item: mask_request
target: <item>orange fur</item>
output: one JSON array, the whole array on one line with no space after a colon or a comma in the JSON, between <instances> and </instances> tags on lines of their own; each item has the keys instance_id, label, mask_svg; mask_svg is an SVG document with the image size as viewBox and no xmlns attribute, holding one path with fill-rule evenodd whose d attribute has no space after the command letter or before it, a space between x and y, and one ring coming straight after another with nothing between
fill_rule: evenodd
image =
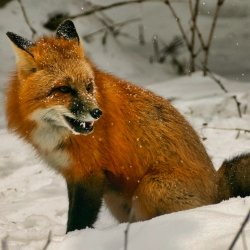
<instances>
[{"instance_id":1,"label":"orange fur","mask_svg":"<svg viewBox=\"0 0 250 250\"><path fill-rule=\"evenodd\" d=\"M45 37L38 40L29 50L33 57L16 47L18 56L17 71L12 78L7 93L7 100L6 111L9 128L35 147L38 152L49 163L56 164L56 170L66 178L67 182L73 183L86 180L92 176L96 177L94 186L103 185L104 191L104 197L113 214L121 221L127 221L128 213L132 205L134 210L134 220L144 220L162 214L218 202L216 173L208 156L203 146L194 130L178 111L166 100L146 90L97 69L85 55L80 45L74 40L52 37ZM36 111L58 105L68 108L73 100L70 95L56 92L50 96L51 88L65 85L65 81L78 90L82 99L86 101L86 106L92 107L97 104L103 110L103 115L94 125L94 133L87 135L76 135L66 129L60 134L57 145L40 145L35 133L40 125L38 121L32 118ZM89 78L93 78L96 86L93 99L86 92L84 87ZM60 155L59 159L52 156L56 154Z\"/></svg>"}]
</instances>

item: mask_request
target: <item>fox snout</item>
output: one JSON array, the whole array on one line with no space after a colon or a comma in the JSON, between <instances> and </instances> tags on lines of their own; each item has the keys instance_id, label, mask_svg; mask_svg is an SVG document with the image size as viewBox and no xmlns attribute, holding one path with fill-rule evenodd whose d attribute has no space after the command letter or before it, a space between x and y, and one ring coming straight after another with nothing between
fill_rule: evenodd
<instances>
[{"instance_id":1,"label":"fox snout","mask_svg":"<svg viewBox=\"0 0 250 250\"><path fill-rule=\"evenodd\" d=\"M75 116L80 118L81 117L84 119L96 120L100 118L102 114L102 110L99 108L95 102L95 101L90 102L82 100L79 98L74 98L73 102L72 102L70 110Z\"/></svg>"},{"instance_id":2,"label":"fox snout","mask_svg":"<svg viewBox=\"0 0 250 250\"><path fill-rule=\"evenodd\" d=\"M102 114L102 110L98 107L94 99L90 102L85 102L79 98L75 99L70 105L53 105L41 110L35 111L31 118L37 121L41 120L50 126L60 128L64 127L65 128L72 133L77 135L80 134L87 135L94 131L94 123L100 118Z\"/></svg>"},{"instance_id":3,"label":"fox snout","mask_svg":"<svg viewBox=\"0 0 250 250\"><path fill-rule=\"evenodd\" d=\"M93 131L94 126L94 122L100 118L102 114L102 110L98 107L95 101L85 100L83 100L79 98L74 98L70 108L69 109L72 116L64 115L64 118L72 132L78 134L88 134Z\"/></svg>"}]
</instances>

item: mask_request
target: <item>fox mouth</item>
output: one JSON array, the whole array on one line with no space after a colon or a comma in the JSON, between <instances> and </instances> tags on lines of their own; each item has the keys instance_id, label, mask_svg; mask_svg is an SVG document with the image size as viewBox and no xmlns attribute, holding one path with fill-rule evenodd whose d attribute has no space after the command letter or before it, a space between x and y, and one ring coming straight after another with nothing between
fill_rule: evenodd
<instances>
[{"instance_id":1,"label":"fox mouth","mask_svg":"<svg viewBox=\"0 0 250 250\"><path fill-rule=\"evenodd\" d=\"M94 121L84 121L78 120L67 116L63 116L70 127L74 132L84 134L88 134L92 132L93 130Z\"/></svg>"}]
</instances>

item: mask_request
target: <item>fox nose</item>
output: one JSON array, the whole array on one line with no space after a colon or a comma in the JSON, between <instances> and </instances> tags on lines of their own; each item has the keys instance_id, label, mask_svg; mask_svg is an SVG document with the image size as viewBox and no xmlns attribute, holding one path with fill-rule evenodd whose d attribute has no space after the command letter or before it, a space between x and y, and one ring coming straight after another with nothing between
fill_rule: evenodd
<instances>
[{"instance_id":1,"label":"fox nose","mask_svg":"<svg viewBox=\"0 0 250 250\"><path fill-rule=\"evenodd\" d=\"M102 111L100 109L96 108L90 111L90 115L95 119L101 118L99 117L102 115Z\"/></svg>"}]
</instances>

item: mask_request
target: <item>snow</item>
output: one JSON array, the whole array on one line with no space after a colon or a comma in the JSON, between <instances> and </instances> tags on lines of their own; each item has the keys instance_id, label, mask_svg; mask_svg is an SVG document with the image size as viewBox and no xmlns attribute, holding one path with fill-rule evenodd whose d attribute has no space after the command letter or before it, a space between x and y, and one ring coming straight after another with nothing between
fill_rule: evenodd
<instances>
[{"instance_id":1,"label":"snow","mask_svg":"<svg viewBox=\"0 0 250 250\"><path fill-rule=\"evenodd\" d=\"M250 119L250 110L248 106L250 101L250 83L249 44L250 4L249 0L234 1L228 0L221 14L218 25L210 59L211 67L229 92L225 93L210 77L203 78L201 71L190 76L176 77L171 69L165 65L150 64L148 59L153 53L150 43L143 48L133 41L123 38L115 40L110 37L105 48L100 43L100 37L85 46L87 52L99 66L122 77L137 82L160 95L172 100L173 105L177 107L193 125L200 135L217 170L220 166L223 160L243 152L249 152L250 133L236 131L235 128L249 129ZM0 51L2 62L0 69L0 209L0 239L6 238L9 250L24 249L42 249L46 242L50 231L52 232L52 238L48 249L53 250L61 249L66 250L76 249L93 250L115 250L124 249L124 234L127 224L118 224L112 217L104 205L94 229L86 229L65 234L65 227L67 216L67 198L64 180L45 165L35 153L31 147L7 131L4 113L4 93L9 73L13 69L14 59L10 44L4 34L8 31L13 31L30 39L30 32L25 23L17 1L13 1L0 11L0 40L1 44ZM148 221L135 223L130 226L128 246L128 250L161 250L169 249L216 250L227 249L240 226L250 207L250 197L242 198L238 197L213 205L161 216ZM168 41L178 32L176 24L161 5L154 3L107 12L119 22L133 17L139 11L146 29L146 39L148 42L156 31L160 30L161 39ZM40 26L47 20L47 14L57 10L78 13L82 8L82 1L76 0L72 1L62 0L58 6L58 0L48 0L36 2L29 0L23 0L24 5L29 8L28 15L40 35L49 32ZM101 27L95 16L76 20L76 25L81 34L86 34ZM204 30L209 26L214 1L206 0L199 18ZM185 1L177 1L173 3L184 20L187 20L186 5ZM248 248L250 248L250 224L248 223L244 232ZM233 95L236 95L241 106L243 118L239 117ZM136 26L130 25L123 30L136 37ZM244 249L242 237L234 249Z\"/></svg>"},{"instance_id":2,"label":"snow","mask_svg":"<svg viewBox=\"0 0 250 250\"><path fill-rule=\"evenodd\" d=\"M241 221L243 216L247 213L250 203L249 198L244 201L238 199L233 199L229 202L224 202L215 206L209 206L205 207L163 216L144 222L139 222L131 225L129 232L129 236L128 249L132 250L143 249L147 250L178 249L205 249L209 250L222 249L226 249L230 241L234 236L236 231L233 227L237 228ZM101 230L95 229L88 229L81 232L77 231L66 236L64 242L60 247L64 250L69 249L82 249L82 245L87 250L102 250L106 249L113 250L120 250L124 249L124 232L126 228L126 224L122 224L116 227L106 228ZM240 249L242 242L236 246Z\"/></svg>"}]
</instances>

